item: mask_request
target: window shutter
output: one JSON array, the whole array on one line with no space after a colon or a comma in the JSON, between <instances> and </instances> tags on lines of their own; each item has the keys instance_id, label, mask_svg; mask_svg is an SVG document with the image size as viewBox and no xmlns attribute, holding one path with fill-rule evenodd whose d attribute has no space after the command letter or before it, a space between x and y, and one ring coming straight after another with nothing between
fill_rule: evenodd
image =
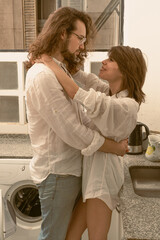
<instances>
[{"instance_id":1,"label":"window shutter","mask_svg":"<svg viewBox=\"0 0 160 240\"><path fill-rule=\"evenodd\" d=\"M24 0L24 4L23 8L24 14L24 47L28 50L29 45L34 41L37 35L37 13L36 0Z\"/></svg>"}]
</instances>

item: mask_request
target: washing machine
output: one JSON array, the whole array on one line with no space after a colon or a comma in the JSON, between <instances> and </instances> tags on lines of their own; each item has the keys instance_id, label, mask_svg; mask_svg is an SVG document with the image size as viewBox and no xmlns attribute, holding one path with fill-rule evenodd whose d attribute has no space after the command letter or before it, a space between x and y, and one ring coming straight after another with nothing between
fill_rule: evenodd
<instances>
[{"instance_id":1,"label":"washing machine","mask_svg":"<svg viewBox=\"0 0 160 240\"><path fill-rule=\"evenodd\" d=\"M10 158L12 159L4 158L0 158L0 197L1 195L0 204L1 209L0 214L1 214L0 219L0 229L3 229L4 238L6 238L9 240L37 240L40 231L41 221L41 214L39 197L37 188L31 179L29 169L30 158Z\"/></svg>"}]
</instances>

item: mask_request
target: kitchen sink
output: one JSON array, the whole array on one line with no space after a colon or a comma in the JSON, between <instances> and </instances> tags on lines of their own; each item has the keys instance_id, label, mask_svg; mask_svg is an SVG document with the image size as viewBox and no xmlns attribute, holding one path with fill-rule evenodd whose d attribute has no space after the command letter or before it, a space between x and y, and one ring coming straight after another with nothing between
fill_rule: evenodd
<instances>
[{"instance_id":1,"label":"kitchen sink","mask_svg":"<svg viewBox=\"0 0 160 240\"><path fill-rule=\"evenodd\" d=\"M160 167L154 166L133 166L129 168L130 175L131 177L134 190L135 193L140 196L145 197L152 198L152 197L156 198L160 198Z\"/></svg>"}]
</instances>

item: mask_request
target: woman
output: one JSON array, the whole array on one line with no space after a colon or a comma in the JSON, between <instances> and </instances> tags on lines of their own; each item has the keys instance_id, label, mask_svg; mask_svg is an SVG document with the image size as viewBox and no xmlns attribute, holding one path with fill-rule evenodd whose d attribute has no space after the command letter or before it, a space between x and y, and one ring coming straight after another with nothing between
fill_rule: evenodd
<instances>
[{"instance_id":1,"label":"woman","mask_svg":"<svg viewBox=\"0 0 160 240\"><path fill-rule=\"evenodd\" d=\"M111 48L108 54L109 58L102 62L102 67L99 74L100 80L95 74L89 74L79 71L74 75L74 80L78 81L82 84L83 89L78 86L72 79L62 71L50 57L43 57L43 62L54 71L56 76L70 98L84 105L87 114L101 134L118 142L123 139L127 138L135 127L137 120L137 114L140 105L144 100L145 95L142 90L147 69L145 60L140 49L126 46L117 46ZM119 199L118 194L123 184L124 179L123 172L123 164L122 157L118 157L117 155L108 153L96 152L90 146L81 151L84 156L83 165L83 178L82 187L83 203L81 199L74 211L67 234L66 240L79 240L85 229L88 228L89 240L106 240L110 225L112 212L116 208ZM101 81L106 79L108 83Z\"/></svg>"}]
</instances>

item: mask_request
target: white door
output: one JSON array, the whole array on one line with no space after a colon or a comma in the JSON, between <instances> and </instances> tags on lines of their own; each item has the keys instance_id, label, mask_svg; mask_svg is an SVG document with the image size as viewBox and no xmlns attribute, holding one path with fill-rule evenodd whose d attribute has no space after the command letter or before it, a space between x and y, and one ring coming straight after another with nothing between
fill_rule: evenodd
<instances>
[{"instance_id":1,"label":"white door","mask_svg":"<svg viewBox=\"0 0 160 240\"><path fill-rule=\"evenodd\" d=\"M12 207L9 201L3 199L2 189L0 189L0 240L3 240L14 233L15 233L16 229L16 225L15 220L14 222L15 216ZM12 217L11 214L11 210L12 212Z\"/></svg>"},{"instance_id":2,"label":"white door","mask_svg":"<svg viewBox=\"0 0 160 240\"><path fill-rule=\"evenodd\" d=\"M3 204L3 200L2 191L0 188L0 240L3 240L4 238L3 223L3 208L4 210Z\"/></svg>"}]
</instances>

